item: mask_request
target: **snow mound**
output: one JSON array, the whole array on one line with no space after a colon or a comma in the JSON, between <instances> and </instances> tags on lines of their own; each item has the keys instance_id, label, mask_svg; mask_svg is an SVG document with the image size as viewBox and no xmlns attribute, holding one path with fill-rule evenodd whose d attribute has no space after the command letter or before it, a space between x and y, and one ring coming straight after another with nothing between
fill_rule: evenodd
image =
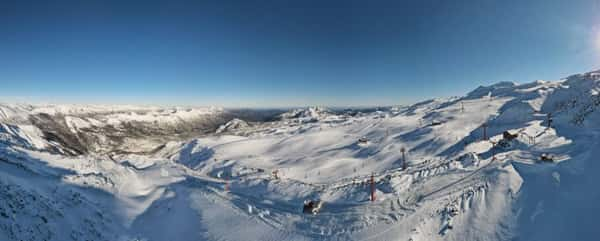
<instances>
[{"instance_id":1,"label":"snow mound","mask_svg":"<svg viewBox=\"0 0 600 241\"><path fill-rule=\"evenodd\" d=\"M480 165L480 161L479 158L476 153L470 152L469 152L457 158L457 160L461 165L463 167L476 167Z\"/></svg>"}]
</instances>

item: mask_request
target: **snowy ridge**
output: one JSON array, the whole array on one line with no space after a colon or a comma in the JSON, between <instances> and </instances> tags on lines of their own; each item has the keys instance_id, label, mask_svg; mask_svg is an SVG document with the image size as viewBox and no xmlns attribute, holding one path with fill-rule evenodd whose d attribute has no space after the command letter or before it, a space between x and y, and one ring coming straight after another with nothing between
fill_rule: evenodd
<instances>
[{"instance_id":1,"label":"snowy ridge","mask_svg":"<svg viewBox=\"0 0 600 241\"><path fill-rule=\"evenodd\" d=\"M281 114L280 117L283 120L294 121L292 122L306 123L315 122L325 120L328 118L334 118L335 114L331 111L326 108L322 107L311 107L303 109L297 109Z\"/></svg>"},{"instance_id":2,"label":"snowy ridge","mask_svg":"<svg viewBox=\"0 0 600 241\"><path fill-rule=\"evenodd\" d=\"M220 126L219 127L216 131L215 133L217 134L225 132L238 130L249 127L249 124L246 122L242 120L236 118Z\"/></svg>"},{"instance_id":3,"label":"snowy ridge","mask_svg":"<svg viewBox=\"0 0 600 241\"><path fill-rule=\"evenodd\" d=\"M33 142L21 144L38 147L53 147L50 152L73 155L87 154L93 152L125 152L149 152L162 145L165 139L170 140L180 140L206 133L211 133L218 125L227 121L230 115L224 109L211 107L203 108L184 108L178 107L170 108L127 106L81 105L20 105L2 104L0 108L3 118L2 122L12 126L14 130L29 131L18 135L14 131L5 135L13 136L2 138L8 140L21 139Z\"/></svg>"}]
</instances>

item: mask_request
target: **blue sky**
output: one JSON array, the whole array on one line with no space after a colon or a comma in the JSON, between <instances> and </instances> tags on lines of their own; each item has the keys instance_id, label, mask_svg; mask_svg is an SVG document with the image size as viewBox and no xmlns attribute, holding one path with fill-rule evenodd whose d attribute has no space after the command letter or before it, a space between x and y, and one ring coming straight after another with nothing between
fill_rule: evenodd
<instances>
[{"instance_id":1,"label":"blue sky","mask_svg":"<svg viewBox=\"0 0 600 241\"><path fill-rule=\"evenodd\" d=\"M571 74L600 68L600 0L561 1L557 0L506 0L338 1L231 1L0 1L0 101L75 103L122 103L176 105L214 105L230 107L266 107L320 105L340 106L405 104L433 97L461 95L479 85L502 81L528 82L538 79L555 80Z\"/></svg>"}]
</instances>

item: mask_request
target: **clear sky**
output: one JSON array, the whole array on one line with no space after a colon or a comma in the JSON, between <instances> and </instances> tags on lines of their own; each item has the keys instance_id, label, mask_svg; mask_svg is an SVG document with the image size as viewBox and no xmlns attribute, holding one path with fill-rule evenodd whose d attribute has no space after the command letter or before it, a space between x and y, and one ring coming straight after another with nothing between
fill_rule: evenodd
<instances>
[{"instance_id":1,"label":"clear sky","mask_svg":"<svg viewBox=\"0 0 600 241\"><path fill-rule=\"evenodd\" d=\"M600 68L600 0L497 0L339 1L285 0L263 1L107 1L4 1L0 2L0 100L9 101L73 103L116 103L182 105L214 105L230 107L261 107L321 105L340 106L405 104L434 97L462 95L479 85L502 81L528 82L538 79L554 80L573 74Z\"/></svg>"}]
</instances>

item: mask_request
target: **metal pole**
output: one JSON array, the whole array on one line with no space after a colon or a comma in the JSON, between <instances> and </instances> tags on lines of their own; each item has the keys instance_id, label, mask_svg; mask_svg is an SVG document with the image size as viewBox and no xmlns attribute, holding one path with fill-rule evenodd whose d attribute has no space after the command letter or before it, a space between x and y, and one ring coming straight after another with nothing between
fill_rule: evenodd
<instances>
[{"instance_id":1,"label":"metal pole","mask_svg":"<svg viewBox=\"0 0 600 241\"><path fill-rule=\"evenodd\" d=\"M401 150L402 154L403 170L406 170L407 168L407 164L405 156L405 149L404 146Z\"/></svg>"},{"instance_id":2,"label":"metal pole","mask_svg":"<svg viewBox=\"0 0 600 241\"><path fill-rule=\"evenodd\" d=\"M371 177L371 201L374 202L375 200L375 189L374 174L372 174Z\"/></svg>"},{"instance_id":3,"label":"metal pole","mask_svg":"<svg viewBox=\"0 0 600 241\"><path fill-rule=\"evenodd\" d=\"M488 139L487 136L487 123L484 123L483 126L483 140L487 140Z\"/></svg>"}]
</instances>

